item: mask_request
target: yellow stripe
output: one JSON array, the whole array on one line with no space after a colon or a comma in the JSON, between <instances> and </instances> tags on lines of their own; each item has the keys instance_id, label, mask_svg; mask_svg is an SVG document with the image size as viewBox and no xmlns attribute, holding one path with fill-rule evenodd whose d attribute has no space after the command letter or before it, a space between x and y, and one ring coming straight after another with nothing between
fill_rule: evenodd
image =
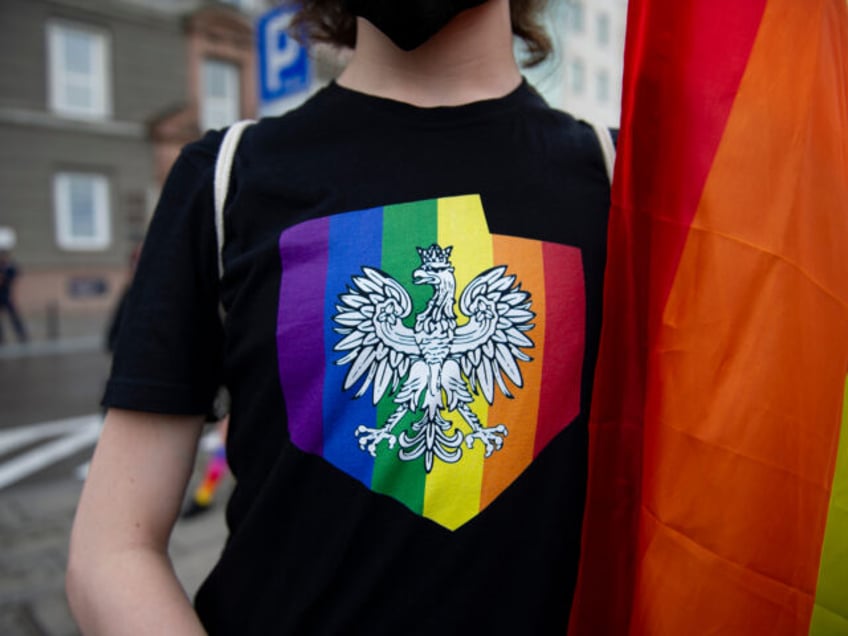
<instances>
[{"instance_id":1,"label":"yellow stripe","mask_svg":"<svg viewBox=\"0 0 848 636\"><path fill-rule=\"evenodd\" d=\"M493 253L492 242L479 196L474 195L439 199L438 204L438 240L441 247L453 246L451 261L455 269L457 288L457 299L467 284L475 277L493 265ZM426 481L424 500L424 515L453 531L478 513L483 474L484 454L479 440L471 450L463 444L463 457L455 464L448 464L437 460ZM484 426L487 422L488 405L484 397L480 394L470 406ZM471 430L457 411L442 414L465 434ZM467 321L467 317L461 316L457 305L456 310L460 325Z\"/></svg>"},{"instance_id":2,"label":"yellow stripe","mask_svg":"<svg viewBox=\"0 0 848 636\"><path fill-rule=\"evenodd\" d=\"M841 431L839 437L828 518L821 556L821 562L812 619L809 632L810 636L836 636L848 633L848 379L846 379L843 396L843 410Z\"/></svg>"}]
</instances>

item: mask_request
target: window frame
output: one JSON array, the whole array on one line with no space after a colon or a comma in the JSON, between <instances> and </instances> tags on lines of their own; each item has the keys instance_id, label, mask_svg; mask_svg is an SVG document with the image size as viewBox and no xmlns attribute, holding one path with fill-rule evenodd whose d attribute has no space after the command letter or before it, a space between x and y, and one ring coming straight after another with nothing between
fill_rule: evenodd
<instances>
[{"instance_id":1,"label":"window frame","mask_svg":"<svg viewBox=\"0 0 848 636\"><path fill-rule=\"evenodd\" d=\"M108 249L112 243L111 190L109 177L102 173L79 170L62 170L54 173L53 180L54 214L56 244L62 249L70 251L102 251ZM71 193L70 188L73 178L83 178L89 180L93 187L93 217L94 235L90 237L74 235L72 226Z\"/></svg>"},{"instance_id":2,"label":"window frame","mask_svg":"<svg viewBox=\"0 0 848 636\"><path fill-rule=\"evenodd\" d=\"M112 116L111 37L107 32L92 26L61 20L50 20L46 26L47 31L48 77L48 103L51 111L64 116L83 119L107 119ZM67 70L61 54L65 36L71 33L91 38L90 43L93 47L93 72L88 74L75 74ZM84 108L67 100L67 86L72 83L88 84L87 89L91 91L91 105Z\"/></svg>"},{"instance_id":3,"label":"window frame","mask_svg":"<svg viewBox=\"0 0 848 636\"><path fill-rule=\"evenodd\" d=\"M605 11L601 11L596 14L596 39L597 45L601 48L606 48L610 45L611 39L612 20L610 14Z\"/></svg>"},{"instance_id":4,"label":"window frame","mask_svg":"<svg viewBox=\"0 0 848 636\"><path fill-rule=\"evenodd\" d=\"M568 24L571 31L575 33L583 33L585 30L586 12L586 8L582 0L571 0L567 2L568 10Z\"/></svg>"},{"instance_id":5,"label":"window frame","mask_svg":"<svg viewBox=\"0 0 848 636\"><path fill-rule=\"evenodd\" d=\"M586 80L587 66L584 60L579 57L574 57L569 64L569 72L570 76L569 87L571 94L576 95L583 95L586 91Z\"/></svg>"},{"instance_id":6,"label":"window frame","mask_svg":"<svg viewBox=\"0 0 848 636\"><path fill-rule=\"evenodd\" d=\"M603 68L596 71L595 77L596 87L596 100L600 103L606 103L610 101L612 96L611 75L607 69Z\"/></svg>"},{"instance_id":7,"label":"window frame","mask_svg":"<svg viewBox=\"0 0 848 636\"><path fill-rule=\"evenodd\" d=\"M222 0L222 2L246 12L259 12L263 8L261 4L260 0Z\"/></svg>"},{"instance_id":8,"label":"window frame","mask_svg":"<svg viewBox=\"0 0 848 636\"><path fill-rule=\"evenodd\" d=\"M200 89L199 122L202 130L217 129L227 126L241 119L242 105L242 77L243 69L237 61L212 57L203 57L200 63ZM229 95L225 98L215 97L215 100L221 102L225 99L229 99L230 103L225 108L233 108L232 117L222 117L220 120L209 115L211 109L216 107L210 107L210 97L207 92L207 69L211 65L218 65L234 72L226 81L230 88L234 89L234 95ZM219 103L216 108L221 108Z\"/></svg>"}]
</instances>

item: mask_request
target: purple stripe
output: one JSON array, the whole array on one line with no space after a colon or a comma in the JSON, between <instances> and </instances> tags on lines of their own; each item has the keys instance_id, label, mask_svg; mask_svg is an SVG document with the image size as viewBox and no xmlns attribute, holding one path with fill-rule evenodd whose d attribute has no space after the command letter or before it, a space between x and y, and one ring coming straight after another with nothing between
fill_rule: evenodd
<instances>
[{"instance_id":1,"label":"purple stripe","mask_svg":"<svg viewBox=\"0 0 848 636\"><path fill-rule=\"evenodd\" d=\"M277 329L277 343L280 381L287 411L289 431L292 442L304 451L320 455L323 451L322 426L322 410L325 363L323 336L323 316L328 254L329 219L325 217L300 224L286 230L281 234L279 244L282 270Z\"/></svg>"}]
</instances>

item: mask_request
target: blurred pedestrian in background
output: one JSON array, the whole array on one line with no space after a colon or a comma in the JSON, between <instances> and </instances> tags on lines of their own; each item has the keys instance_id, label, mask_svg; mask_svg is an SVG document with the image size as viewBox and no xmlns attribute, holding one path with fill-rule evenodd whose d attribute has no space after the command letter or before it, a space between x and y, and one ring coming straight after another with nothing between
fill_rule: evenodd
<instances>
[{"instance_id":1,"label":"blurred pedestrian in background","mask_svg":"<svg viewBox=\"0 0 848 636\"><path fill-rule=\"evenodd\" d=\"M19 275L19 269L11 258L9 252L5 250L0 250L0 345L5 344L2 320L2 314L8 315L19 342L24 343L28 341L28 334L25 325L16 308L14 300L14 286L16 279Z\"/></svg>"},{"instance_id":2,"label":"blurred pedestrian in background","mask_svg":"<svg viewBox=\"0 0 848 636\"><path fill-rule=\"evenodd\" d=\"M204 437L202 447L207 456L202 475L189 500L184 508L181 516L185 519L193 518L210 510L214 505L216 495L221 484L228 472L226 457L226 439L229 417L225 416L218 420L213 431Z\"/></svg>"},{"instance_id":3,"label":"blurred pedestrian in background","mask_svg":"<svg viewBox=\"0 0 848 636\"><path fill-rule=\"evenodd\" d=\"M71 543L68 583L70 604L85 633L194 634L562 634L566 630L578 564L586 478L587 422L600 325L612 141L604 131L550 108L522 76L512 48L514 34L526 43L528 64L548 56L551 44L540 23L543 0L304 0L296 24L313 38L355 48L343 74L296 111L249 126L240 142L218 130L184 149L163 190L130 295L104 403L110 409L80 504ZM181 507L208 407L222 382L232 396L226 454L237 485L228 505L229 540L191 608L168 560L168 539ZM226 163L216 163L236 150L231 172Z\"/></svg>"}]
</instances>

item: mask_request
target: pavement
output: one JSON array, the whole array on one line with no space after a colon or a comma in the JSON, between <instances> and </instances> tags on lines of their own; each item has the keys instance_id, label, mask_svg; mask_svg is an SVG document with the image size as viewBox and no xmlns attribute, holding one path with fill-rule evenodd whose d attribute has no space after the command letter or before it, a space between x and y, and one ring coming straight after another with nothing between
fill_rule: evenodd
<instances>
[{"instance_id":1,"label":"pavement","mask_svg":"<svg viewBox=\"0 0 848 636\"><path fill-rule=\"evenodd\" d=\"M74 512L82 485L81 481L70 479L50 484L36 483L0 492L0 543L3 547L0 557L0 634L7 636L72 636L80 633L68 609L64 591L64 573L67 560L68 539ZM189 595L193 596L217 559L226 536L223 514L224 506L219 504L203 515L179 521L172 536L170 551L177 575Z\"/></svg>"},{"instance_id":2,"label":"pavement","mask_svg":"<svg viewBox=\"0 0 848 636\"><path fill-rule=\"evenodd\" d=\"M0 480L0 636L66 636L80 634L69 612L64 592L64 577L71 524L83 482L81 478L97 432L97 402L108 367L108 358L100 351L101 339L79 340L0 348L0 474L8 478ZM200 516L178 521L169 548L176 572L188 594L192 597L216 560L225 540L224 503L233 484L228 480L221 484L213 508ZM206 455L201 451L191 487L200 479ZM91 439L68 449L69 439L79 440L81 434ZM61 447L73 452L50 455L44 451ZM65 430L79 421L80 430L70 433ZM22 466L30 468L20 475L14 471ZM41 463L31 461L40 457Z\"/></svg>"}]
</instances>

